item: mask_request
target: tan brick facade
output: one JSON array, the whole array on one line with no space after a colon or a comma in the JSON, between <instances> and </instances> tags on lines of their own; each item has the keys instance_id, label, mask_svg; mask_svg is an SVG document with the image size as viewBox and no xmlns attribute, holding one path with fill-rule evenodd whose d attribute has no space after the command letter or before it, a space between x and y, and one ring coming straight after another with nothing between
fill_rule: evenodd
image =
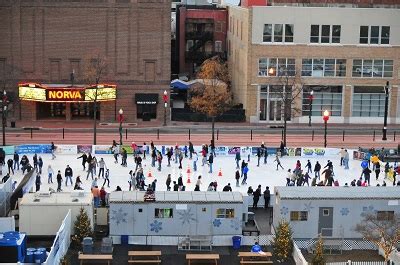
<instances>
[{"instance_id":1,"label":"tan brick facade","mask_svg":"<svg viewBox=\"0 0 400 265\"><path fill-rule=\"evenodd\" d=\"M170 1L164 0L133 0L129 1L113 0L81 1L0 1L0 69L6 65L12 65L21 70L20 80L49 84L69 84L69 74L75 69L75 84L84 84L82 64L86 57L98 54L107 59L107 76L99 82L109 82L117 85L117 102L100 103L100 116L102 121L114 122L120 108L124 108L124 117L127 122L137 121L136 115L137 109L135 99L135 93L159 93L157 108L157 120L162 122L164 109L162 98L162 93L169 88L170 78L170 26ZM20 115L22 119L37 119L35 103L23 101Z\"/></svg>"}]
</instances>

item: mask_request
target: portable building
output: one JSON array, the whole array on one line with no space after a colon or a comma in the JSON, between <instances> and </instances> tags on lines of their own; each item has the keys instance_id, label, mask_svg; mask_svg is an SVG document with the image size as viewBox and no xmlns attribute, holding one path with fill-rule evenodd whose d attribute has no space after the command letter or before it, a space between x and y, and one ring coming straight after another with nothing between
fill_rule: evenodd
<instances>
[{"instance_id":1,"label":"portable building","mask_svg":"<svg viewBox=\"0 0 400 265\"><path fill-rule=\"evenodd\" d=\"M24 195L19 205L19 212L20 216L19 227L19 231L27 233L29 236L42 235L56 235L57 232L69 209L71 209L72 222L74 222L82 207L83 207L89 216L92 229L94 226L92 193L84 192L79 192L43 193L29 193ZM74 228L71 225L71 230Z\"/></svg>"},{"instance_id":2,"label":"portable building","mask_svg":"<svg viewBox=\"0 0 400 265\"><path fill-rule=\"evenodd\" d=\"M320 232L324 237L343 238L362 238L361 234L355 231L355 226L363 220L363 214L368 213L376 214L377 218L394 216L394 213L400 214L400 187L303 187L274 187L275 203L273 211L273 221L275 228L281 220L285 219L289 221L293 232L293 238L298 239L306 239L315 238Z\"/></svg>"},{"instance_id":3,"label":"portable building","mask_svg":"<svg viewBox=\"0 0 400 265\"><path fill-rule=\"evenodd\" d=\"M115 236L123 235L136 236L181 236L202 235L206 236L219 235L236 235L242 233L242 225L247 213L247 206L243 202L243 195L239 192L207 192L193 191L195 192L183 191L177 192L171 191L155 192L155 201L144 201L145 192L139 191L128 192L127 190L120 192L112 192L109 197L110 209L110 235Z\"/></svg>"}]
</instances>

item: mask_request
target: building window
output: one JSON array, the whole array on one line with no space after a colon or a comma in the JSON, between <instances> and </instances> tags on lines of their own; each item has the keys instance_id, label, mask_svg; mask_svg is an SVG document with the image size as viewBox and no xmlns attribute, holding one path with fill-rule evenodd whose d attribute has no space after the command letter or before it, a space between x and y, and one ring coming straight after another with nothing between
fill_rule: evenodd
<instances>
[{"instance_id":1,"label":"building window","mask_svg":"<svg viewBox=\"0 0 400 265\"><path fill-rule=\"evenodd\" d=\"M308 212L306 211L291 211L290 214L290 221L307 221L308 219Z\"/></svg>"},{"instance_id":2,"label":"building window","mask_svg":"<svg viewBox=\"0 0 400 265\"><path fill-rule=\"evenodd\" d=\"M278 75L286 75L286 73L282 73L287 70L287 75L291 76L295 76L295 59L291 58L260 58L259 61L259 76L276 76L277 74L277 68L278 70ZM274 70L272 73L268 73L271 68Z\"/></svg>"},{"instance_id":3,"label":"building window","mask_svg":"<svg viewBox=\"0 0 400 265\"><path fill-rule=\"evenodd\" d=\"M222 22L216 21L215 24L215 32L221 32L222 30Z\"/></svg>"},{"instance_id":4,"label":"building window","mask_svg":"<svg viewBox=\"0 0 400 265\"><path fill-rule=\"evenodd\" d=\"M155 208L155 218L173 218L173 208Z\"/></svg>"},{"instance_id":5,"label":"building window","mask_svg":"<svg viewBox=\"0 0 400 265\"><path fill-rule=\"evenodd\" d=\"M187 40L186 43L186 50L187 52L191 50L190 49L193 47L194 43L193 40Z\"/></svg>"},{"instance_id":6,"label":"building window","mask_svg":"<svg viewBox=\"0 0 400 265\"><path fill-rule=\"evenodd\" d=\"M293 42L294 29L294 25L292 24L264 24L263 37L263 42L279 43L283 43L287 42L289 43Z\"/></svg>"},{"instance_id":7,"label":"building window","mask_svg":"<svg viewBox=\"0 0 400 265\"><path fill-rule=\"evenodd\" d=\"M215 52L222 52L222 41L215 41Z\"/></svg>"},{"instance_id":8,"label":"building window","mask_svg":"<svg viewBox=\"0 0 400 265\"><path fill-rule=\"evenodd\" d=\"M329 216L330 214L330 210L328 209L323 209L323 216Z\"/></svg>"},{"instance_id":9,"label":"building window","mask_svg":"<svg viewBox=\"0 0 400 265\"><path fill-rule=\"evenodd\" d=\"M310 38L310 43L340 43L341 31L341 26L339 25L311 25Z\"/></svg>"},{"instance_id":10,"label":"building window","mask_svg":"<svg viewBox=\"0 0 400 265\"><path fill-rule=\"evenodd\" d=\"M233 218L235 217L234 210L235 209L231 209L219 208L216 213L216 218Z\"/></svg>"},{"instance_id":11,"label":"building window","mask_svg":"<svg viewBox=\"0 0 400 265\"><path fill-rule=\"evenodd\" d=\"M377 211L377 220L382 221L390 221L394 219L394 211Z\"/></svg>"},{"instance_id":12,"label":"building window","mask_svg":"<svg viewBox=\"0 0 400 265\"><path fill-rule=\"evenodd\" d=\"M302 76L323 77L342 77L346 76L346 59L320 59L317 58L313 59L302 59Z\"/></svg>"},{"instance_id":13,"label":"building window","mask_svg":"<svg viewBox=\"0 0 400 265\"><path fill-rule=\"evenodd\" d=\"M352 116L355 117L383 117L384 115L385 98L384 87L380 86L354 86Z\"/></svg>"},{"instance_id":14,"label":"building window","mask_svg":"<svg viewBox=\"0 0 400 265\"><path fill-rule=\"evenodd\" d=\"M360 26L360 36L359 43L362 44L389 44L390 42L390 27L388 26Z\"/></svg>"},{"instance_id":15,"label":"building window","mask_svg":"<svg viewBox=\"0 0 400 265\"><path fill-rule=\"evenodd\" d=\"M353 60L352 77L373 77L377 78L392 77L393 75L393 60L370 60L354 59L356 60Z\"/></svg>"},{"instance_id":16,"label":"building window","mask_svg":"<svg viewBox=\"0 0 400 265\"><path fill-rule=\"evenodd\" d=\"M326 110L330 111L330 116L341 116L342 108L342 86L329 86L311 85L303 86L302 114L304 116L309 116L310 108L310 92L313 91L312 111L311 116L322 116L323 111Z\"/></svg>"}]
</instances>

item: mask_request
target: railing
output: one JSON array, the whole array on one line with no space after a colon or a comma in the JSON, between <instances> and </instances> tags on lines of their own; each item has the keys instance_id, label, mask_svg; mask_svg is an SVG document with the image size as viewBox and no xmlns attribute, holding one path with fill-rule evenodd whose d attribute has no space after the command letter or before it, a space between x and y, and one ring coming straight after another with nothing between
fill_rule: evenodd
<instances>
[{"instance_id":1,"label":"railing","mask_svg":"<svg viewBox=\"0 0 400 265\"><path fill-rule=\"evenodd\" d=\"M0 185L0 217L7 217L10 210L10 198L12 194L12 178L10 177L5 183Z\"/></svg>"}]
</instances>

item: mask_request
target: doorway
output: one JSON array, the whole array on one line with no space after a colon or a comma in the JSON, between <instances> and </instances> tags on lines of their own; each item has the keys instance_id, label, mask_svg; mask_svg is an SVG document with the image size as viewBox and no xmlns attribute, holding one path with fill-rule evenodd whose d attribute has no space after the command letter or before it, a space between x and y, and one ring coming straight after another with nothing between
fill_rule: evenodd
<instances>
[{"instance_id":1,"label":"doorway","mask_svg":"<svg viewBox=\"0 0 400 265\"><path fill-rule=\"evenodd\" d=\"M320 207L319 210L318 232L319 233L323 236L331 237L333 234L333 207Z\"/></svg>"},{"instance_id":2,"label":"doorway","mask_svg":"<svg viewBox=\"0 0 400 265\"><path fill-rule=\"evenodd\" d=\"M269 103L269 121L275 121L277 122L282 120L283 109L282 108L282 103L280 100L272 99L271 99Z\"/></svg>"}]
</instances>

